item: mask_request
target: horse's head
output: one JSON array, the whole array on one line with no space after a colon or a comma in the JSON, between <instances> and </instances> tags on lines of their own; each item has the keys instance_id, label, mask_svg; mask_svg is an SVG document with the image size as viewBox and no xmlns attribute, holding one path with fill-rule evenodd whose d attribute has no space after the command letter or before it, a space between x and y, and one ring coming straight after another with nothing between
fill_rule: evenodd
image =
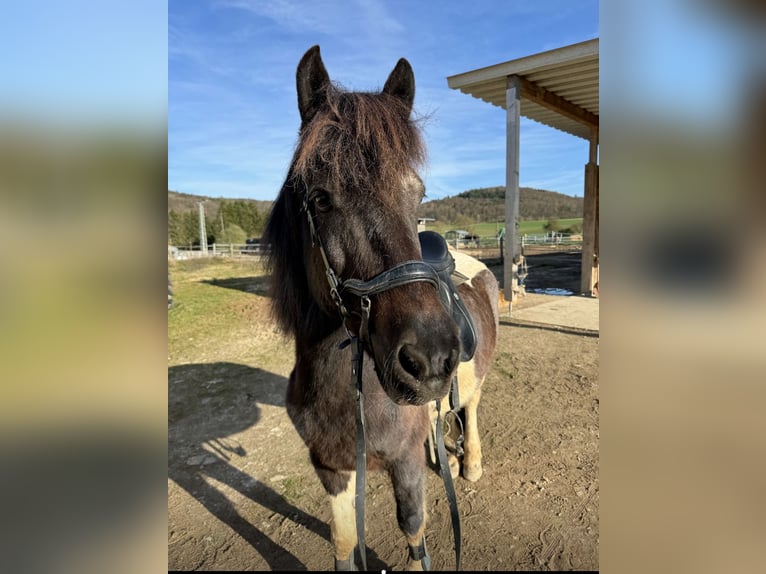
<instances>
[{"instance_id":1,"label":"horse's head","mask_svg":"<svg viewBox=\"0 0 766 574\"><path fill-rule=\"evenodd\" d=\"M276 309L281 325L298 336L308 323L333 321L336 329L341 323L340 307L332 295L326 272L331 270L341 284L352 279L366 282L406 261L422 261L417 232L416 210L424 195L424 186L416 170L423 162L425 153L418 128L410 117L414 96L414 76L408 61L400 59L380 93L346 92L332 84L315 45L304 55L297 68L297 88L301 125L299 141L287 180L274 207L265 235L278 252L272 256L272 267L280 276L275 284ZM445 396L458 363L460 347L456 327L441 305L436 287L426 281L414 281L371 294L369 320L362 340L373 356L384 390L398 403L422 404ZM343 306L351 314L345 324L356 334L361 327L361 297L343 290ZM312 300L302 305L283 290L301 283ZM277 242L290 241L303 247L291 262ZM293 276L283 270L291 267Z\"/></svg>"}]
</instances>

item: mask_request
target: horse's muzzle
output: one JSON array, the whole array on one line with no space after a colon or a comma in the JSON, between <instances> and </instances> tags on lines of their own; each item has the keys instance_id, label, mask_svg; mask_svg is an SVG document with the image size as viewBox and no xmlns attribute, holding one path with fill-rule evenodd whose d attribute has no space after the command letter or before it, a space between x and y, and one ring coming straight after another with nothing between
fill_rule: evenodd
<instances>
[{"instance_id":1,"label":"horse's muzzle","mask_svg":"<svg viewBox=\"0 0 766 574\"><path fill-rule=\"evenodd\" d=\"M460 351L459 339L451 329L444 333L427 333L422 329L421 337L417 337L410 333L402 337L403 343L399 345L389 363L391 367L387 377L389 395L399 404L407 404L420 405L443 398L449 391L450 385L459 361Z\"/></svg>"},{"instance_id":2,"label":"horse's muzzle","mask_svg":"<svg viewBox=\"0 0 766 574\"><path fill-rule=\"evenodd\" d=\"M381 382L388 395L397 403L419 405L443 398L447 393L460 358L461 345L456 324L446 312L440 298L439 274L430 264L418 260L409 260L398 264L367 281L348 279L341 283L337 291L340 299L347 293L362 298L362 321L361 336L369 337L377 365L385 365ZM377 295L374 305L369 302L372 295Z\"/></svg>"}]
</instances>

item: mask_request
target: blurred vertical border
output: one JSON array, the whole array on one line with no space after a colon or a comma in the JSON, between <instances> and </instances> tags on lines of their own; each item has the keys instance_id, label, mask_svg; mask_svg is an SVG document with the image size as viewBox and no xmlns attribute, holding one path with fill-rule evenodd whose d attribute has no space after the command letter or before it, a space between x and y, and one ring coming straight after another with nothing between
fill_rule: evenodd
<instances>
[{"instance_id":1,"label":"blurred vertical border","mask_svg":"<svg viewBox=\"0 0 766 574\"><path fill-rule=\"evenodd\" d=\"M7 572L149 572L166 568L166 458L167 454L166 313L160 297L166 278L165 257L167 168L167 4L151 1L29 1L4 5L0 29L0 246L0 508L0 552ZM606 572L698 572L759 571L765 561L766 418L763 414L766 374L766 204L763 181L766 122L765 12L762 2L712 0L629 0L601 5L601 256L600 287L602 359L601 569Z\"/></svg>"},{"instance_id":2,"label":"blurred vertical border","mask_svg":"<svg viewBox=\"0 0 766 574\"><path fill-rule=\"evenodd\" d=\"M600 286L602 359L601 366L601 568L606 572L716 572L761 570L766 559L766 520L763 511L766 494L766 418L763 414L766 382L766 203L764 194L766 74L766 10L762 2L703 0L633 0L601 3L601 259Z\"/></svg>"},{"instance_id":3,"label":"blurred vertical border","mask_svg":"<svg viewBox=\"0 0 766 574\"><path fill-rule=\"evenodd\" d=\"M166 311L159 298L164 283L167 180L167 3L142 0L128 2L75 0L64 2L31 0L4 4L0 20L0 222L0 509L2 571L12 572L148 572L166 569L166 458L167 454Z\"/></svg>"}]
</instances>

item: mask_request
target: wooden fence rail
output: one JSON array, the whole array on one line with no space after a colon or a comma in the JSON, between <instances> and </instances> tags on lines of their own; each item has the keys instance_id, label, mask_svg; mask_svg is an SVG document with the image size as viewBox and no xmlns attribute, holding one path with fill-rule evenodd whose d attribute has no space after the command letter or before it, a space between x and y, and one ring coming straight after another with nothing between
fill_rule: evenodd
<instances>
[{"instance_id":1,"label":"wooden fence rail","mask_svg":"<svg viewBox=\"0 0 766 574\"><path fill-rule=\"evenodd\" d=\"M249 244L215 244L209 245L206 253L200 246L168 246L168 257L177 260L206 257L246 257L261 256L266 254L266 250L265 246L255 243Z\"/></svg>"}]
</instances>

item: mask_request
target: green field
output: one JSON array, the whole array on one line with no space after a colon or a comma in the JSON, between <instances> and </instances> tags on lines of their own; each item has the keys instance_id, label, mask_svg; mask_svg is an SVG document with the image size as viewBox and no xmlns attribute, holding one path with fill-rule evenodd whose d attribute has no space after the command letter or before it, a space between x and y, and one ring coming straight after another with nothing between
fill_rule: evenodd
<instances>
[{"instance_id":1,"label":"green field","mask_svg":"<svg viewBox=\"0 0 766 574\"><path fill-rule=\"evenodd\" d=\"M432 230L436 231L441 234L453 229L463 229L472 234L482 237L493 237L497 235L498 231L504 227L504 222L494 222L470 224L465 226L448 224L441 222L428 222L426 228ZM545 224L549 221L546 219L541 220L519 221L519 233L534 235L546 233ZM582 224L582 218L572 218L570 219L559 219L560 227L565 229L575 224Z\"/></svg>"},{"instance_id":2,"label":"green field","mask_svg":"<svg viewBox=\"0 0 766 574\"><path fill-rule=\"evenodd\" d=\"M168 262L175 304L168 311L168 359L170 365L198 362L226 361L245 357L260 365L274 363L273 357L279 356L276 350L285 346L285 341L273 334L268 315L268 301L265 290L268 278L260 261L255 258L231 258L212 257ZM259 322L270 325L268 329L255 329ZM253 344L254 335L258 334L258 344ZM276 373L277 364L270 369Z\"/></svg>"}]
</instances>

